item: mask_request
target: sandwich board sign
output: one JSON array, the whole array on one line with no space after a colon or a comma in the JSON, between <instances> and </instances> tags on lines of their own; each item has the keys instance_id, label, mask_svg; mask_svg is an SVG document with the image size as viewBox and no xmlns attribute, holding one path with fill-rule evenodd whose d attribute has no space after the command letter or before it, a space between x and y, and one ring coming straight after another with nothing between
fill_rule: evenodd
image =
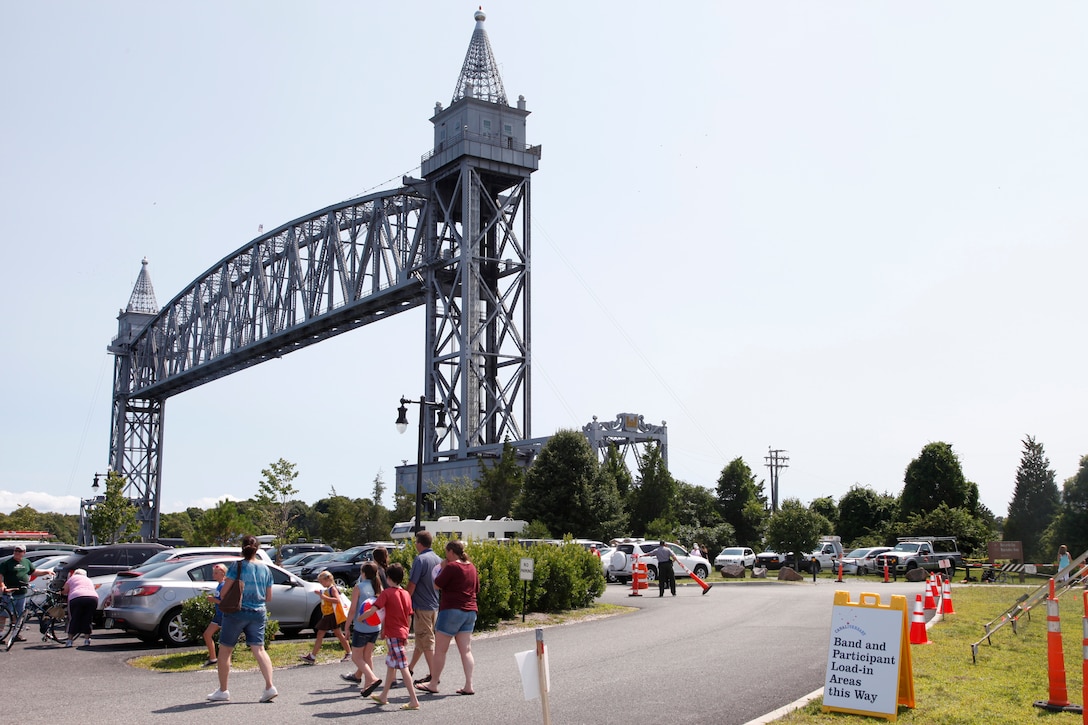
<instances>
[{"instance_id":1,"label":"sandwich board sign","mask_svg":"<svg viewBox=\"0 0 1088 725\"><path fill-rule=\"evenodd\" d=\"M858 602L851 602L849 592L837 590L834 600L823 701L823 711L838 711L896 720L899 705L914 707L913 677L909 638L906 597L900 595L892 596L890 605L881 605L879 594L861 593Z\"/></svg>"}]
</instances>

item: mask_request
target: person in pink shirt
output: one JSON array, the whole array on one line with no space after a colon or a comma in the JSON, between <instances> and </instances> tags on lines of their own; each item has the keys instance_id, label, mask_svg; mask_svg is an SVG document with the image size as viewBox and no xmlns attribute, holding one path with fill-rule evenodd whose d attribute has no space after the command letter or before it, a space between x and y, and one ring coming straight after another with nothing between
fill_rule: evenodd
<instances>
[{"instance_id":1,"label":"person in pink shirt","mask_svg":"<svg viewBox=\"0 0 1088 725\"><path fill-rule=\"evenodd\" d=\"M418 710L420 706L415 691L412 686L412 679L409 671L405 649L408 637L412 612L411 597L401 586L404 576L404 570L402 564L394 563L386 570L389 587L382 590L375 603L375 608L386 610L382 630L387 642L388 654L386 658L387 672L383 689L380 694L370 695L371 699L381 705L388 704L388 695L398 671L408 692L409 702L401 706L401 710Z\"/></svg>"},{"instance_id":2,"label":"person in pink shirt","mask_svg":"<svg viewBox=\"0 0 1088 725\"><path fill-rule=\"evenodd\" d=\"M98 597L94 585L87 576L85 569L75 569L69 575L62 588L62 593L68 597L68 638L64 646L72 647L74 638L81 634L85 635L84 646L89 647L91 643L92 623L98 604Z\"/></svg>"}]
</instances>

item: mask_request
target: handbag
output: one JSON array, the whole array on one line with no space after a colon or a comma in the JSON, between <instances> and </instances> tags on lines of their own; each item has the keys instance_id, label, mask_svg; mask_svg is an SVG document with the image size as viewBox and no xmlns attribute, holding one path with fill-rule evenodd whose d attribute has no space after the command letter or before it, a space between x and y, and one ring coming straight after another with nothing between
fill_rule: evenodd
<instances>
[{"instance_id":1,"label":"handbag","mask_svg":"<svg viewBox=\"0 0 1088 725\"><path fill-rule=\"evenodd\" d=\"M334 612L337 624L341 624L348 619L347 613L350 607L350 600L344 593L339 593L338 599L334 604Z\"/></svg>"},{"instance_id":2,"label":"handbag","mask_svg":"<svg viewBox=\"0 0 1088 725\"><path fill-rule=\"evenodd\" d=\"M233 585L221 596L219 606L220 610L226 614L232 614L241 611L241 600L244 587L244 583L241 579L242 561L237 561L236 578Z\"/></svg>"}]
</instances>

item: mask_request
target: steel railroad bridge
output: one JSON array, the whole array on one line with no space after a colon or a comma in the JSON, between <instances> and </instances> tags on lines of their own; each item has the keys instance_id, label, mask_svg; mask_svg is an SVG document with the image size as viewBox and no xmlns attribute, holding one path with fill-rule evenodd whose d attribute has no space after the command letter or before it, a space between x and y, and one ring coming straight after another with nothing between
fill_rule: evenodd
<instances>
[{"instance_id":1,"label":"steel railroad bridge","mask_svg":"<svg viewBox=\"0 0 1088 725\"><path fill-rule=\"evenodd\" d=\"M445 406L449 426L440 438L432 425L423 430L427 466L445 471L445 476L475 475L478 455L495 455L508 439L527 457L542 441L531 439L530 332L530 174L538 168L541 147L527 145L525 97L509 106L484 26L485 14L480 10L450 107L434 106L434 147L421 158L422 179L404 177L402 187L335 204L266 232L210 267L159 310L145 261L128 305L118 316L118 334L108 348L115 358L109 464L126 479L126 496L136 504L143 538L158 536L164 408L167 398L249 367L417 307L425 307L427 363L423 394Z\"/></svg>"}]
</instances>

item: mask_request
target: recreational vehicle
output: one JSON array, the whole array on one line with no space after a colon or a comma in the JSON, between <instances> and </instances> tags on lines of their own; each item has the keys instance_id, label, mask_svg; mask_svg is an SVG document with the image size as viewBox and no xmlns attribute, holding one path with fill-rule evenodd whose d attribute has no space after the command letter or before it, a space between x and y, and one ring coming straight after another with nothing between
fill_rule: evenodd
<instances>
[{"instance_id":1,"label":"recreational vehicle","mask_svg":"<svg viewBox=\"0 0 1088 725\"><path fill-rule=\"evenodd\" d=\"M505 517L498 519L487 518L483 520L467 519L462 520L457 516L440 516L437 521L422 521L422 527L433 535L445 538L472 539L482 540L489 539L507 539L516 538L528 525L526 521ZM414 518L406 522L396 523L391 532L391 539L395 541L412 539L415 522Z\"/></svg>"}]
</instances>

